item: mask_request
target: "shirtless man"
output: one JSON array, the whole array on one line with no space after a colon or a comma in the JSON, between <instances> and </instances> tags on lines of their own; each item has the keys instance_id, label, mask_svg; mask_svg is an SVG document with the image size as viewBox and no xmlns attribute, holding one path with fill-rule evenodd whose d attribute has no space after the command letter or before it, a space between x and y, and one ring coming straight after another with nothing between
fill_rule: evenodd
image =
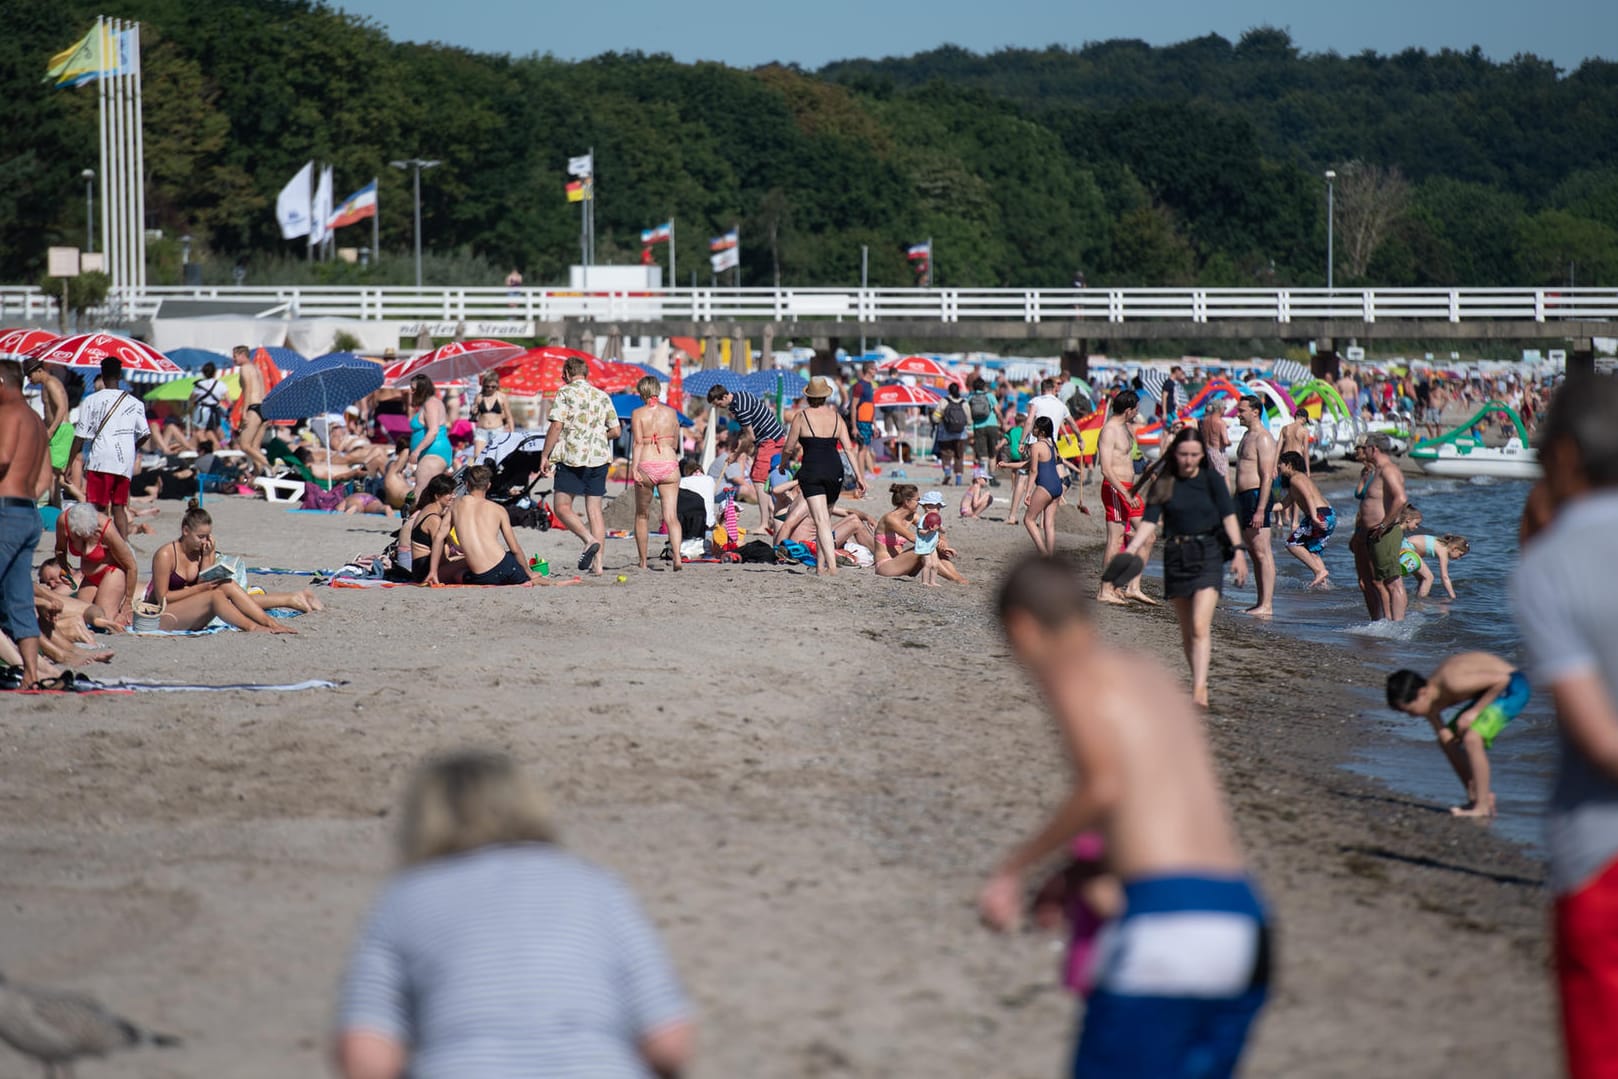
<instances>
[{"instance_id":1,"label":"shirtless man","mask_svg":"<svg viewBox=\"0 0 1618 1079\"><path fill-rule=\"evenodd\" d=\"M1123 390L1113 398L1109 415L1098 435L1097 461L1102 475L1101 499L1105 514L1106 542L1102 555L1102 567L1126 546L1134 524L1144 513L1144 499L1136 496L1131 489L1135 476L1132 456L1135 446L1132 424L1138 415L1140 398L1133 390ZM1096 597L1099 602L1124 606L1129 598L1155 605L1155 601L1144 595L1137 576L1122 593L1111 583L1103 582ZM1150 560L1150 548L1142 552L1141 558Z\"/></svg>"},{"instance_id":2,"label":"shirtless man","mask_svg":"<svg viewBox=\"0 0 1618 1079\"><path fill-rule=\"evenodd\" d=\"M265 395L263 376L253 361L248 346L238 345L233 348L232 357L240 378L240 397L243 407L241 427L236 434L237 448L243 451L253 466L261 474L268 475L271 471L269 463L261 448L265 424L260 407Z\"/></svg>"},{"instance_id":3,"label":"shirtless man","mask_svg":"<svg viewBox=\"0 0 1618 1079\"><path fill-rule=\"evenodd\" d=\"M68 396L63 383L52 374L44 363L36 361L27 371L28 382L40 387L49 452L53 474L52 504L60 502L56 489L60 485L68 464L72 438L72 427L66 426L70 411Z\"/></svg>"},{"instance_id":4,"label":"shirtless man","mask_svg":"<svg viewBox=\"0 0 1618 1079\"><path fill-rule=\"evenodd\" d=\"M1351 413L1355 412L1358 408L1358 400L1360 389L1352 368L1345 365L1335 385L1339 395Z\"/></svg>"},{"instance_id":5,"label":"shirtless man","mask_svg":"<svg viewBox=\"0 0 1618 1079\"><path fill-rule=\"evenodd\" d=\"M0 361L0 626L16 645L22 660L24 688L36 688L39 681L40 632L33 589L32 558L42 532L42 521L35 504L38 496L50 486L51 473L46 426L27 404L23 395L24 378L19 364Z\"/></svg>"},{"instance_id":6,"label":"shirtless man","mask_svg":"<svg viewBox=\"0 0 1618 1079\"><path fill-rule=\"evenodd\" d=\"M1329 574L1321 555L1336 526L1335 511L1306 471L1306 460L1297 452L1285 451L1278 455L1277 463L1278 473L1287 483L1286 504L1296 510L1297 523L1286 538L1286 549L1312 572L1313 578L1306 587L1310 589L1329 587Z\"/></svg>"},{"instance_id":7,"label":"shirtless man","mask_svg":"<svg viewBox=\"0 0 1618 1079\"><path fill-rule=\"evenodd\" d=\"M1429 720L1441 748L1466 790L1467 802L1450 810L1456 816L1483 817L1495 815L1496 801L1490 789L1490 767L1486 753L1505 726L1523 710L1531 695L1527 677L1502 658L1485 652L1461 653L1444 660L1429 678L1411 670L1399 670L1388 677L1386 688L1389 707ZM1455 715L1446 722L1442 711L1460 705Z\"/></svg>"},{"instance_id":8,"label":"shirtless man","mask_svg":"<svg viewBox=\"0 0 1618 1079\"><path fill-rule=\"evenodd\" d=\"M1282 429L1278 450L1279 454L1294 452L1298 454L1304 459L1305 467L1303 471L1305 475L1313 475L1310 466L1310 438L1309 417L1307 413L1300 411L1286 427Z\"/></svg>"},{"instance_id":9,"label":"shirtless man","mask_svg":"<svg viewBox=\"0 0 1618 1079\"><path fill-rule=\"evenodd\" d=\"M1394 459L1389 456L1392 441L1384 432L1364 435L1355 452L1370 470L1359 506L1351 549L1355 554L1357 572L1371 620L1402 621L1405 617L1407 598L1399 557L1403 536L1399 521L1406 499L1403 475Z\"/></svg>"},{"instance_id":10,"label":"shirtless man","mask_svg":"<svg viewBox=\"0 0 1618 1079\"><path fill-rule=\"evenodd\" d=\"M1237 454L1237 516L1252 557L1257 598L1254 606L1246 612L1262 618L1273 614L1273 596L1276 570L1270 535L1269 514L1273 483L1276 473L1277 446L1274 438L1265 427L1262 400L1249 394L1237 402L1237 418L1246 429Z\"/></svg>"},{"instance_id":11,"label":"shirtless man","mask_svg":"<svg viewBox=\"0 0 1618 1079\"><path fill-rule=\"evenodd\" d=\"M1087 1002L1072 1075L1234 1075L1250 1025L1267 995L1269 949L1265 913L1245 870L1205 737L1204 722L1170 673L1152 659L1113 649L1103 641L1091 618L1090 605L1066 562L1034 556L1016 566L1001 586L997 607L1012 650L1038 683L1063 739L1075 778L1072 789L1043 828L1005 857L980 893L979 910L986 925L1004 932L1019 926L1025 905L1025 875L1082 833L1095 830L1104 838L1106 869L1122 884L1125 911L1099 942L1093 991Z\"/></svg>"},{"instance_id":12,"label":"shirtless man","mask_svg":"<svg viewBox=\"0 0 1618 1079\"><path fill-rule=\"evenodd\" d=\"M466 494L456 499L451 507L452 529L465 556L465 572L461 583L473 585L517 585L531 582L541 585L577 583L578 577L566 582L555 581L528 570L526 556L516 538L506 509L486 498L494 473L487 465L475 465L465 473ZM440 584L438 574L449 530L437 530L434 537L428 574L423 582L430 586Z\"/></svg>"}]
</instances>

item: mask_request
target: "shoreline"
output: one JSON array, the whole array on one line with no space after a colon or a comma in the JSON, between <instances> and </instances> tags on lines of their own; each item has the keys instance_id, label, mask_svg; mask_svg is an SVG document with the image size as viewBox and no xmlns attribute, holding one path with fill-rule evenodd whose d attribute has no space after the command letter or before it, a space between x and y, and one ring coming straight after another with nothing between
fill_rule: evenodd
<instances>
[{"instance_id":1,"label":"shoreline","mask_svg":"<svg viewBox=\"0 0 1618 1079\"><path fill-rule=\"evenodd\" d=\"M425 754L465 744L505 748L537 770L553 794L567 845L626 878L659 928L700 1011L698 1077L1059 1075L1070 1048L1075 1004L1058 986L1055 944L1047 934L994 937L977 926L972 900L998 855L1040 821L1064 782L1061 754L1036 691L1010 661L988 606L1000 569L1030 542L995 518L948 523L972 585L928 590L858 570L828 581L787 568L690 565L680 574L631 570L633 542L608 540L608 576L565 589L329 591L327 612L294 620L297 637L226 633L198 639L120 638L111 674L214 683L332 677L347 683L332 691L27 698L10 709L0 733L0 923L8 975L93 993L135 1020L186 1037L184 1050L122 1054L92 1066L96 1077L279 1076L321 1072L336 982L361 916L389 871L391 827L404 777ZM1383 736L1345 703L1367 669L1346 650L1307 646L1223 612L1216 619L1210 736L1251 866L1278 917L1278 979L1243 1069L1246 1076L1556 1074L1540 868L1499 836L1341 768L1352 748ZM290 514L256 501L209 500L221 549L256 566L326 567L383 547L389 520ZM1185 666L1170 610L1102 610L1098 619L1109 641L1154 652L1183 685ZM1100 519L1063 510L1058 541L1090 580L1099 568ZM580 546L568 534L518 530L525 549L568 567ZM164 503L156 534L135 539L142 562L177 529L177 503ZM0 1076L32 1074L20 1059L0 1049ZM861 504L868 512L887 505L885 481Z\"/></svg>"}]
</instances>

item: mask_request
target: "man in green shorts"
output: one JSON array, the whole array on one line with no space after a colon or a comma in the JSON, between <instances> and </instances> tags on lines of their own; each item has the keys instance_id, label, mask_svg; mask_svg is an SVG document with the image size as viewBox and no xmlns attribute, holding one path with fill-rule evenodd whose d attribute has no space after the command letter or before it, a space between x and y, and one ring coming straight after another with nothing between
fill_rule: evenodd
<instances>
[{"instance_id":1,"label":"man in green shorts","mask_svg":"<svg viewBox=\"0 0 1618 1079\"><path fill-rule=\"evenodd\" d=\"M1357 458L1369 468L1362 478L1363 496L1360 500L1354 536L1350 546L1356 557L1356 569L1371 620L1403 621L1406 612L1407 598L1400 558L1403 537L1400 516L1407 502L1403 477L1398 464L1390 454L1391 442L1386 434L1374 433L1362 437L1356 448Z\"/></svg>"},{"instance_id":2,"label":"man in green shorts","mask_svg":"<svg viewBox=\"0 0 1618 1079\"><path fill-rule=\"evenodd\" d=\"M58 489L70 459L71 446L74 434L72 425L66 422L70 413L68 397L64 386L47 368L44 363L36 361L27 370L28 381L40 387L44 421L47 433L53 476L52 504L59 504L60 500Z\"/></svg>"},{"instance_id":3,"label":"man in green shorts","mask_svg":"<svg viewBox=\"0 0 1618 1079\"><path fill-rule=\"evenodd\" d=\"M1468 652L1447 658L1428 679L1413 670L1401 669L1388 677L1386 688L1389 705L1397 710L1429 719L1441 747L1467 792L1468 803L1451 809L1456 816L1493 816L1495 811L1487 752L1500 733L1524 708L1532 693L1526 676L1502 658L1485 652ZM1446 721L1441 713L1455 707L1455 713Z\"/></svg>"}]
</instances>

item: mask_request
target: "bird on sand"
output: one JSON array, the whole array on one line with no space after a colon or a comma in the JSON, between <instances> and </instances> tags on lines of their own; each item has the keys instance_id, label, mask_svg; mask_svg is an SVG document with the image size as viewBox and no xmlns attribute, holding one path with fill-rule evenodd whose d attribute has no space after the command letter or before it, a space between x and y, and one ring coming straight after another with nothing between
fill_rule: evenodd
<instances>
[{"instance_id":1,"label":"bird on sand","mask_svg":"<svg viewBox=\"0 0 1618 1079\"><path fill-rule=\"evenodd\" d=\"M0 973L0 1040L44 1065L46 1079L72 1079L72 1063L80 1057L101 1057L112 1051L144 1045L174 1048L182 1043L178 1037L153 1032L110 1012L91 996L13 982Z\"/></svg>"}]
</instances>

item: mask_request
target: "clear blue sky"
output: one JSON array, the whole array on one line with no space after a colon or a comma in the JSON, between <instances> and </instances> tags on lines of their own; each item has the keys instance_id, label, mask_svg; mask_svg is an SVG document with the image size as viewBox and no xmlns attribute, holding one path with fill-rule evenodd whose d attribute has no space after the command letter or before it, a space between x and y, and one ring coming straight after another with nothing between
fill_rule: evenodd
<instances>
[{"instance_id":1,"label":"clear blue sky","mask_svg":"<svg viewBox=\"0 0 1618 1079\"><path fill-rule=\"evenodd\" d=\"M1252 26L1269 25L1289 30L1295 43L1306 52L1396 52L1409 47L1466 49L1475 44L1495 60L1530 51L1570 70L1591 55L1618 60L1618 0L1213 0L930 0L465 0L332 0L337 7L380 23L396 41L445 42L483 52L545 53L572 60L611 51L667 52L682 60L712 59L744 68L776 60L812 68L837 59L910 54L950 42L980 52L1007 46L1079 45L1114 38L1136 38L1163 45L1214 32L1234 40Z\"/></svg>"}]
</instances>

